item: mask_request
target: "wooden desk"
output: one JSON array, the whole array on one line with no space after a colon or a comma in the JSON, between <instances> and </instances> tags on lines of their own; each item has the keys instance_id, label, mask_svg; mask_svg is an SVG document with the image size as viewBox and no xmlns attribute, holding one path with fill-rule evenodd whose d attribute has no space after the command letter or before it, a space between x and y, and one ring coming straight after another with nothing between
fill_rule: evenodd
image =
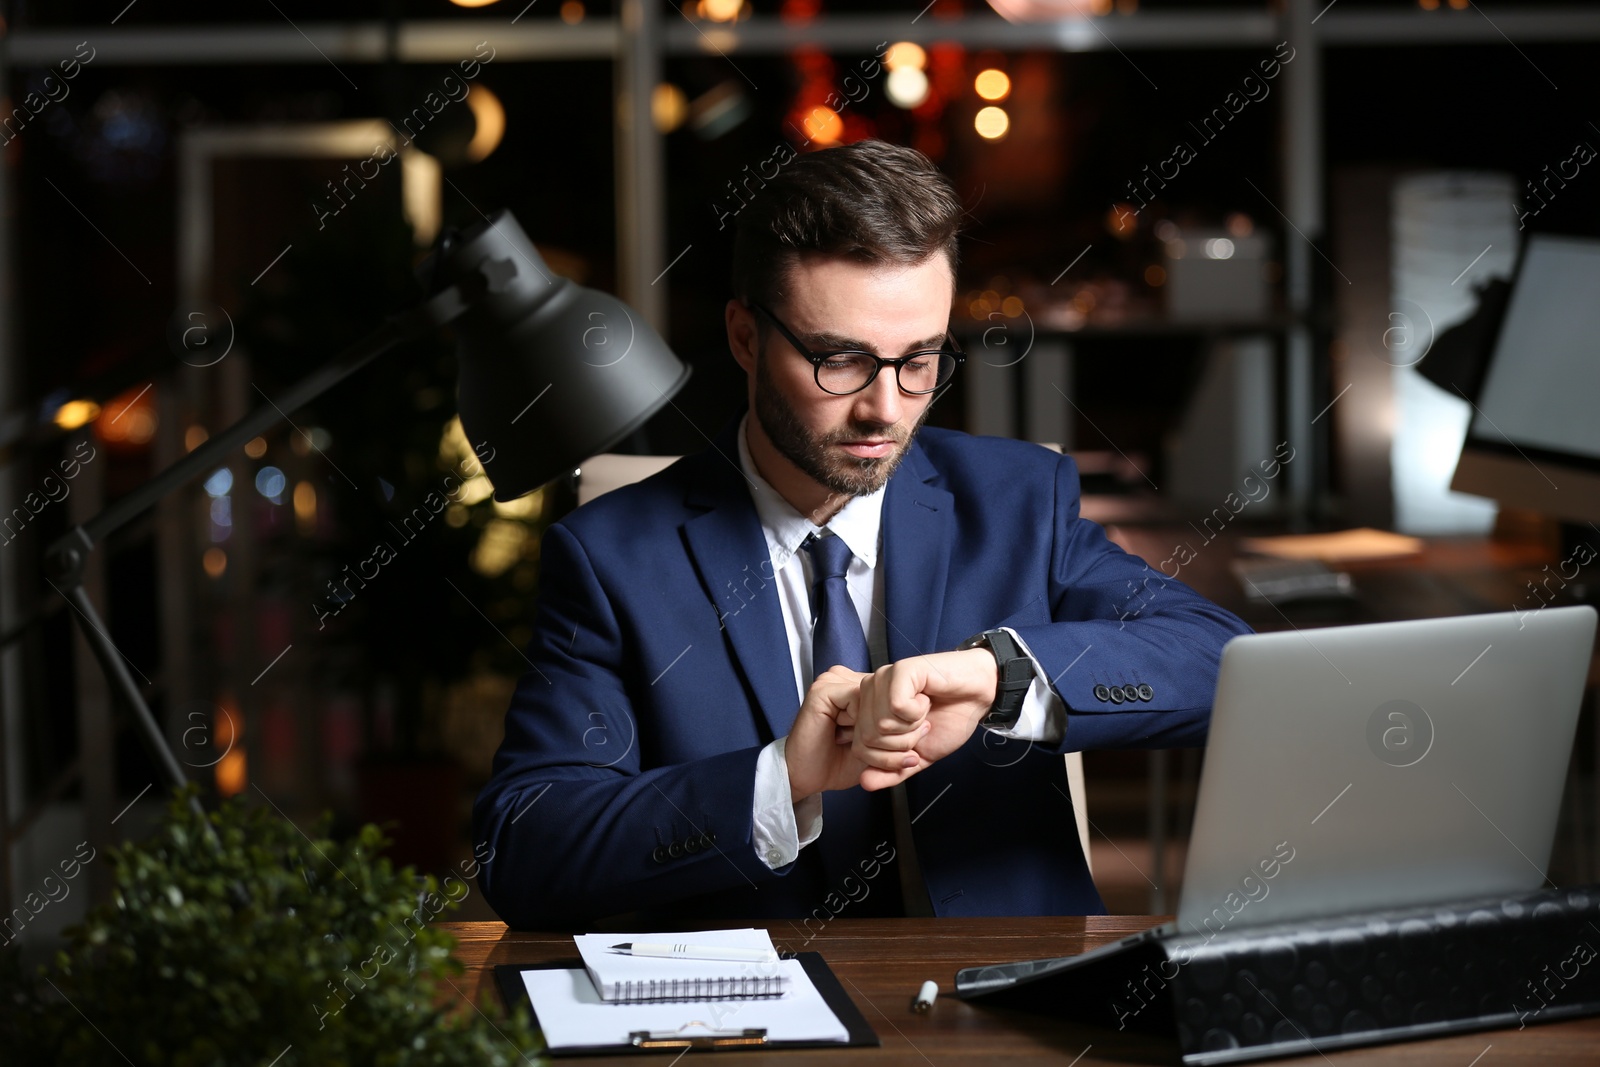
<instances>
[{"instance_id":1,"label":"wooden desk","mask_svg":"<svg viewBox=\"0 0 1600 1067\"><path fill-rule=\"evenodd\" d=\"M780 949L820 951L882 1042L881 1049L803 1050L761 1053L717 1053L715 1062L730 1067L767 1062L784 1067L829 1067L858 1062L944 1067L1005 1061L1068 1064L1176 1064L1177 1044L1141 1035L1055 1021L1042 1016L965 1004L953 996L954 973L963 966L1074 954L1140 931L1163 920L1157 916L949 919L834 919L807 943L807 933L792 922L763 923ZM1579 1064L1600 1062L1599 1018L1477 1033L1276 1061L1294 1064L1438 1064L1447 1067L1500 1067L1505 1063ZM492 966L577 957L570 934L512 932L499 922L441 923L461 940L456 954L468 970L461 990L477 999L497 997ZM908 1007L922 980L939 981L941 993L931 1013L918 1016ZM596 1065L650 1062L633 1057L606 1057L568 1061Z\"/></svg>"}]
</instances>

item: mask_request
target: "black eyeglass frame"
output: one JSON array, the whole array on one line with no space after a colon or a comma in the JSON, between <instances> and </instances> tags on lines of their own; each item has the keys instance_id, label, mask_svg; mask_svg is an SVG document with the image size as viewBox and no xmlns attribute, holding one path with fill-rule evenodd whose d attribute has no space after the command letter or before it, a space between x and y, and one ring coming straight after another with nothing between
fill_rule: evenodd
<instances>
[{"instance_id":1,"label":"black eyeglass frame","mask_svg":"<svg viewBox=\"0 0 1600 1067\"><path fill-rule=\"evenodd\" d=\"M886 365L894 368L897 386L908 395L918 396L931 394L950 382L967 357L954 338L947 330L945 347L917 351L898 358L883 358L872 353L854 349L844 349L815 352L808 348L777 316L761 303L752 301L749 305L766 316L790 345L813 365L814 379L819 388L830 395L847 396L867 389ZM846 355L865 357L874 361L873 371L860 386L845 393L834 392L823 385L820 379L821 366L828 358ZM913 390L905 388L900 377L901 368L912 361L931 356L952 358L953 365L948 375L927 390Z\"/></svg>"}]
</instances>

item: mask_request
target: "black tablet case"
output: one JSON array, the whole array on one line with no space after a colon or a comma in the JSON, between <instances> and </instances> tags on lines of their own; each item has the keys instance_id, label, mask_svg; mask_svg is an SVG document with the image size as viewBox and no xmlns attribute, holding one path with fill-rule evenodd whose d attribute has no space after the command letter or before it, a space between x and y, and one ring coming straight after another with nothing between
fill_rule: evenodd
<instances>
[{"instance_id":1,"label":"black tablet case","mask_svg":"<svg viewBox=\"0 0 1600 1067\"><path fill-rule=\"evenodd\" d=\"M795 955L822 997L849 1033L849 1040L845 1043L826 1041L770 1041L758 1048L763 1049L877 1047L881 1042L818 952L802 952ZM512 1011L520 1005L537 1019L520 976L523 971L543 969L583 969L582 959L571 959L534 964L495 965L493 972L503 1000ZM610 1055L620 1053L649 1053L681 1050L677 1049L639 1048L626 1044L586 1046L546 1050L547 1054L553 1056ZM749 1046L740 1046L737 1051L753 1051Z\"/></svg>"},{"instance_id":2,"label":"black tablet case","mask_svg":"<svg viewBox=\"0 0 1600 1067\"><path fill-rule=\"evenodd\" d=\"M955 988L961 999L1033 1011L1079 1022L1175 1037L1186 1065L1224 1064L1600 1014L1600 885L1577 888L1199 934L1154 930L1083 955L961 970Z\"/></svg>"}]
</instances>

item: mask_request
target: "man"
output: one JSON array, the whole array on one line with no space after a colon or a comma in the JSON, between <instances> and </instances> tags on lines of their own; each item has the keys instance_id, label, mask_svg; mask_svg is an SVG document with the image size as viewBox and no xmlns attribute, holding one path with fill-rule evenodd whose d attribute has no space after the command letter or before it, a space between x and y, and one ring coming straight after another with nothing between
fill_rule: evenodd
<instances>
[{"instance_id":1,"label":"man","mask_svg":"<svg viewBox=\"0 0 1600 1067\"><path fill-rule=\"evenodd\" d=\"M1032 444L919 427L958 360L948 336L962 205L947 181L919 152L869 141L800 157L759 192L739 217L726 330L733 356L748 377L749 412L725 427L706 451L577 510L545 533L537 628L490 780L474 807L474 837L495 849L480 878L489 903L515 928L580 925L626 911L633 922L789 917L815 924L832 916L1103 913L1077 838L1061 753L1092 748L1202 745L1222 643L1247 629L1241 621L1109 543L1100 527L1078 517L1079 484L1073 461Z\"/></svg>"}]
</instances>

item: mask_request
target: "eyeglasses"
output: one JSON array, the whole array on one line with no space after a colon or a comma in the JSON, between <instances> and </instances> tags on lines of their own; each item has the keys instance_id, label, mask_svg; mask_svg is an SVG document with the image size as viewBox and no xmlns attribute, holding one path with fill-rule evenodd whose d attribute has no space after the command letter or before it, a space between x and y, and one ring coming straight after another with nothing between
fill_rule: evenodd
<instances>
[{"instance_id":1,"label":"eyeglasses","mask_svg":"<svg viewBox=\"0 0 1600 1067\"><path fill-rule=\"evenodd\" d=\"M754 307L767 317L790 344L813 365L816 384L825 392L835 395L848 395L865 389L885 366L893 367L900 390L913 396L931 393L949 381L957 368L966 358L953 338L947 335L944 348L914 352L898 359L886 359L867 352L848 350L814 352L805 345L768 309L760 303L753 303Z\"/></svg>"}]
</instances>

